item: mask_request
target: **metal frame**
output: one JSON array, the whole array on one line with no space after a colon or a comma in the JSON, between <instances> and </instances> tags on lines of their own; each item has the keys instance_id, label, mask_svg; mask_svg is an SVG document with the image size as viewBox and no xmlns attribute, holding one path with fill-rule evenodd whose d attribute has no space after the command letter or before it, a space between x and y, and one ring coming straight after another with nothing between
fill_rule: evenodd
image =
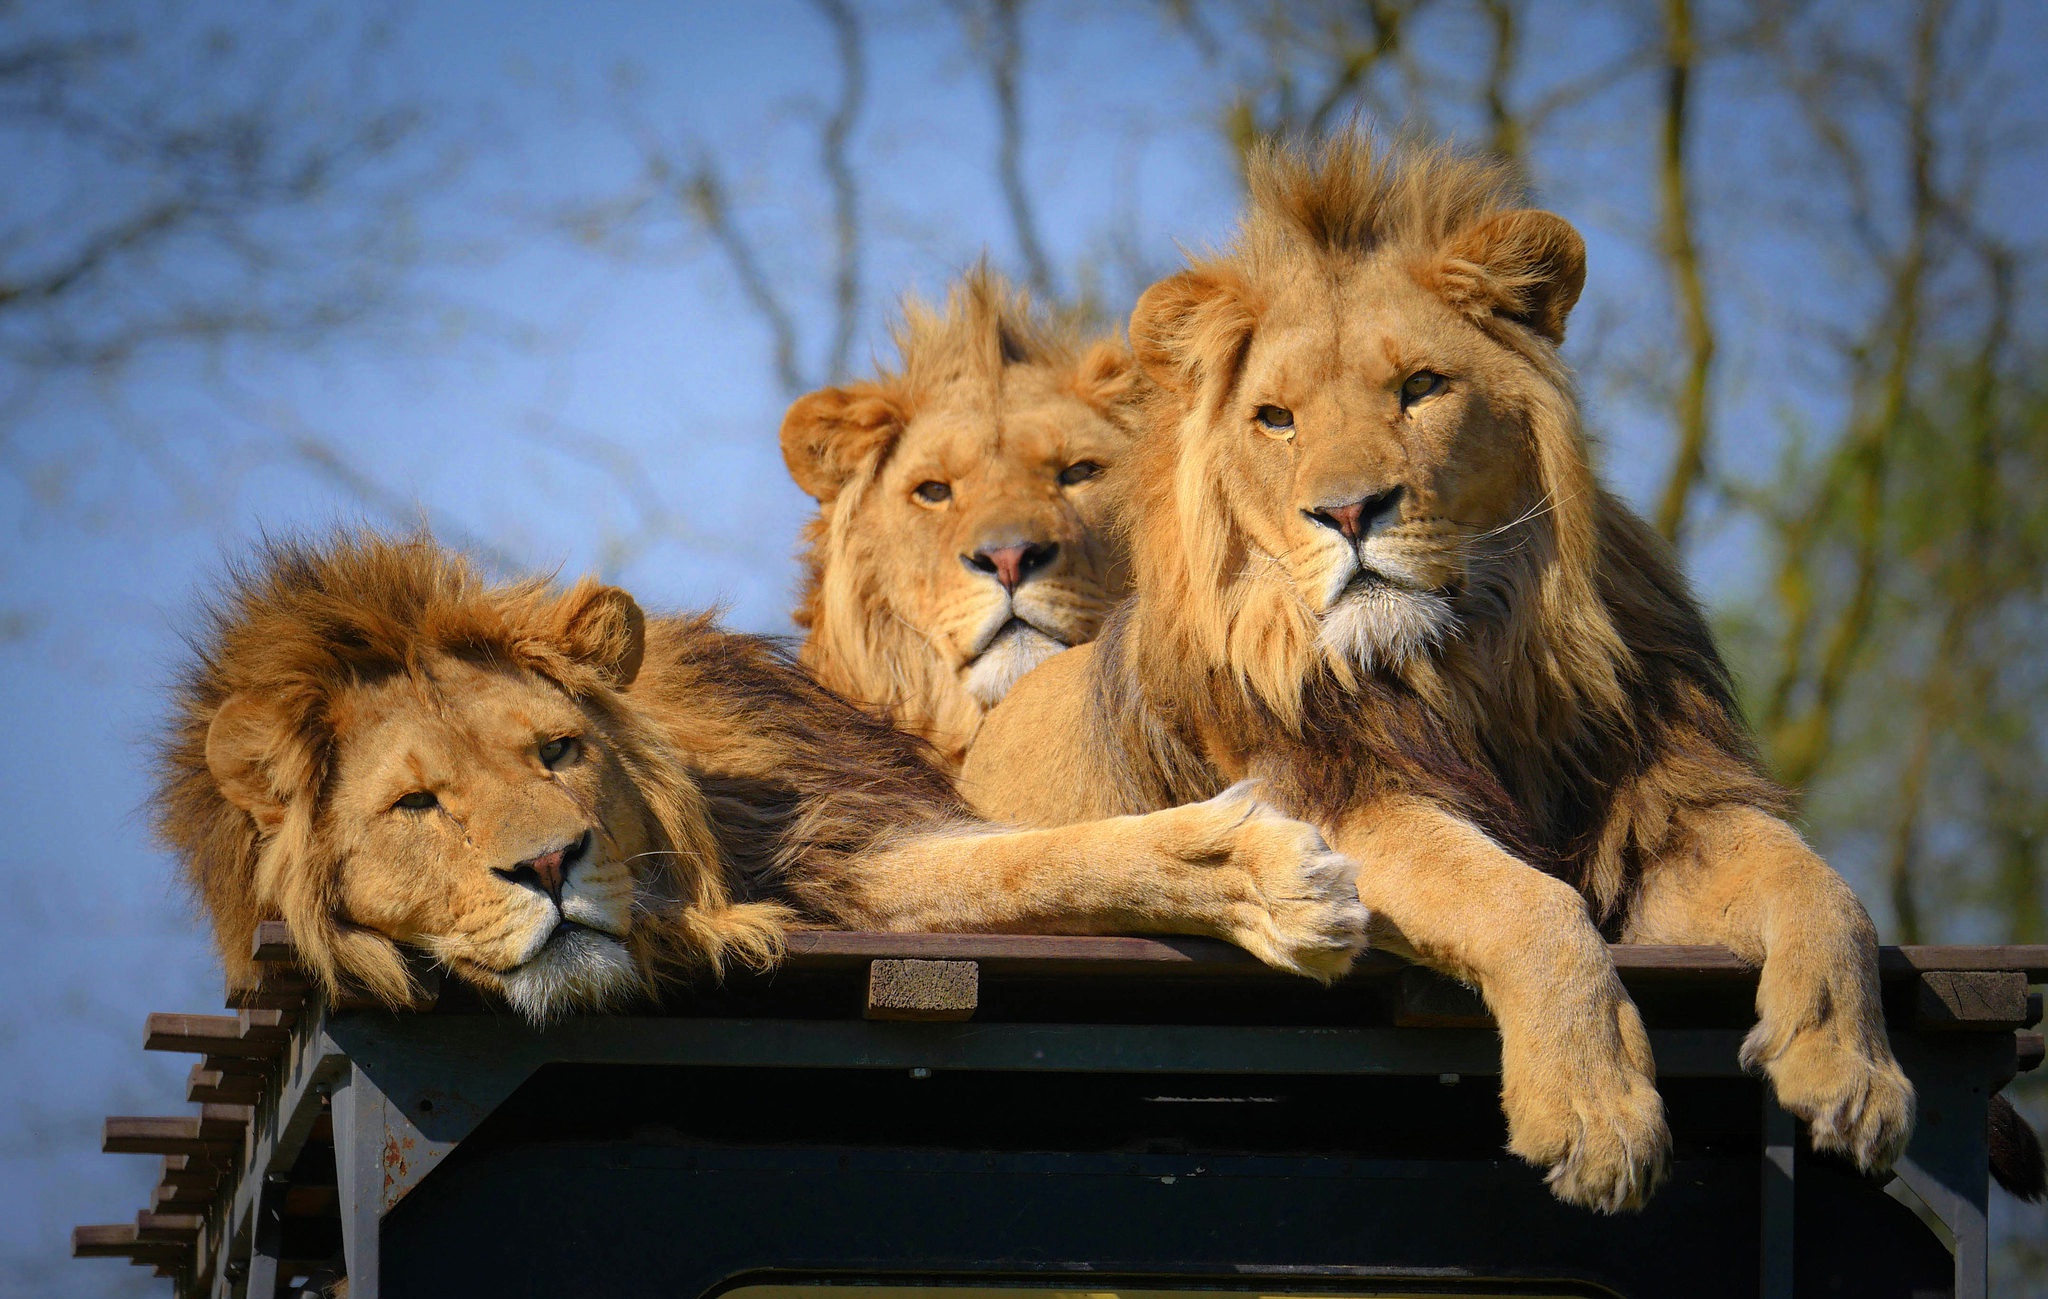
<instances>
[{"instance_id":1,"label":"metal frame","mask_svg":"<svg viewBox=\"0 0 2048 1299\"><path fill-rule=\"evenodd\" d=\"M911 1071L1393 1076L1490 1076L1498 1073L1498 1049L1491 1031L1451 1029L1045 1024L895 1024L842 1021L593 1018L569 1021L543 1034L502 1016L397 1017L347 1011L321 1020L295 1054L294 1081L269 1125L278 1138L255 1152L257 1168L289 1164L291 1134L308 1132L325 1084L333 1121L351 1299L420 1292L417 1277L398 1287L379 1280L386 1223L492 1111L545 1064ZM2010 1037L1898 1034L1894 1042L1921 1095L1921 1119L1899 1176L1940 1220L1955 1241L1954 1292L1958 1299L1980 1299L1986 1293L1984 1101L2012 1072ZM1792 1119L1768 1105L1758 1169L1758 1295L1793 1295L1798 1246L1798 1179L1810 1162ZM1345 1169L1348 1178L1409 1183L1420 1173L1446 1190L1487 1195L1510 1214L1493 1229L1521 1241L1556 1229L1558 1213L1529 1173L1505 1159L1480 1166ZM1675 1030L1652 1033L1661 1078L1738 1078L1739 1030ZM250 1242L249 1282L276 1275L259 1207L271 1182L256 1176L237 1195L233 1240ZM1357 1283L1369 1275L1418 1278L1396 1261L1379 1270L1353 1260L1339 1269L1280 1263L1294 1283ZM1596 1221L1579 1216L1594 1253L1653 1229L1638 1219ZM213 1292L222 1299L264 1294L221 1271ZM1299 1175L1333 1176L1305 1157ZM1451 1280L1458 1268L1425 1268L1438 1281Z\"/></svg>"},{"instance_id":2,"label":"metal frame","mask_svg":"<svg viewBox=\"0 0 2048 1299\"><path fill-rule=\"evenodd\" d=\"M1920 1095L1916 1133L1888 1188L1810 1152L1800 1128L1737 1063L1755 976L1715 949L1614 949L1646 1018L1678 1145L1672 1179L1642 1215L1608 1219L1565 1207L1480 1129L1497 1122L1498 1037L1469 993L1414 968L1378 961L1329 992L1270 975L1233 950L1191 941L811 934L777 977L644 1015L574 1018L541 1031L453 986L430 1014L305 1004L296 1016L187 1264L164 1265L162 1247L105 1246L176 1278L181 1296L275 1299L288 1265L304 1271L312 1236L336 1240L353 1299L454 1292L707 1295L751 1278L959 1279L977 1284L1176 1288L1369 1293L1501 1293L1683 1296L1987 1293L1985 1108L1992 1093L2041 1054L2027 983L2048 974L2048 949L1884 949L1891 1042ZM1105 1146L1084 1120L1153 1090L1294 1091L1298 1125L1263 1145L1214 1136ZM663 1135L625 1120L755 1086L831 1113L813 1123ZM891 955L979 962L938 1012L966 1022L889 1022L869 966ZM956 1134L945 1114L987 1116L985 1096L998 1094L1030 1135L1012 1143ZM1419 1125L1394 1146L1346 1140L1299 1099L1352 1108L1351 1125ZM188 1016L166 1049L210 1050L223 1040ZM578 1126L576 1109L642 1106L612 1125ZM1386 1099L1451 1096L1438 1083L1486 1080L1433 1107Z\"/></svg>"}]
</instances>

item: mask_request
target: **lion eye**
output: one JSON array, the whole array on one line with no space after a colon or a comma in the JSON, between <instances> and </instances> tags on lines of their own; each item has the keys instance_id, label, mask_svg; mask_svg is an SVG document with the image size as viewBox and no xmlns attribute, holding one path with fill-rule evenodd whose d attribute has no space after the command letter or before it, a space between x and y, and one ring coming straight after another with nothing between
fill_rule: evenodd
<instances>
[{"instance_id":1,"label":"lion eye","mask_svg":"<svg viewBox=\"0 0 2048 1299\"><path fill-rule=\"evenodd\" d=\"M1440 374L1425 370L1414 373L1405 380L1401 387L1400 394L1403 407L1435 395L1443 390L1448 381Z\"/></svg>"},{"instance_id":2,"label":"lion eye","mask_svg":"<svg viewBox=\"0 0 2048 1299\"><path fill-rule=\"evenodd\" d=\"M1103 472L1103 466L1093 461L1080 461L1069 466L1059 473L1056 480L1063 486L1070 486L1090 480Z\"/></svg>"},{"instance_id":3,"label":"lion eye","mask_svg":"<svg viewBox=\"0 0 2048 1299\"><path fill-rule=\"evenodd\" d=\"M395 801L394 807L411 811L429 810L438 806L438 799L432 791L420 790L404 794Z\"/></svg>"},{"instance_id":4,"label":"lion eye","mask_svg":"<svg viewBox=\"0 0 2048 1299\"><path fill-rule=\"evenodd\" d=\"M575 754L578 744L576 737L566 736L551 740L539 746L538 755L543 764L551 769Z\"/></svg>"},{"instance_id":5,"label":"lion eye","mask_svg":"<svg viewBox=\"0 0 2048 1299\"><path fill-rule=\"evenodd\" d=\"M1265 429L1276 431L1284 431L1293 429L1295 423L1294 414L1290 409L1273 405L1260 405L1255 412L1255 418Z\"/></svg>"},{"instance_id":6,"label":"lion eye","mask_svg":"<svg viewBox=\"0 0 2048 1299\"><path fill-rule=\"evenodd\" d=\"M919 500L928 504L938 504L947 501L952 496L952 490L949 484L934 480L928 480L918 485L913 493Z\"/></svg>"}]
</instances>

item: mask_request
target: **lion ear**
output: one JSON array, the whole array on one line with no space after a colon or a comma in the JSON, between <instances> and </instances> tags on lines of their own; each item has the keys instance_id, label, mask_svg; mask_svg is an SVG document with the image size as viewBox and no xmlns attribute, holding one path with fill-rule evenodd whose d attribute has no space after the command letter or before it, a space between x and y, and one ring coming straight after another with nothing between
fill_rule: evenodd
<instances>
[{"instance_id":1,"label":"lion ear","mask_svg":"<svg viewBox=\"0 0 2048 1299\"><path fill-rule=\"evenodd\" d=\"M280 752L282 723L274 710L249 694L239 693L230 696L215 710L206 735L205 759L215 783L227 800L248 813L266 833L275 829L285 816L285 800L277 793L270 775Z\"/></svg>"},{"instance_id":2,"label":"lion ear","mask_svg":"<svg viewBox=\"0 0 2048 1299\"><path fill-rule=\"evenodd\" d=\"M1081 357L1076 373L1075 390L1082 400L1100 410L1107 410L1128 402L1136 392L1138 375L1135 360L1128 349L1113 341L1105 339L1092 344Z\"/></svg>"},{"instance_id":3,"label":"lion ear","mask_svg":"<svg viewBox=\"0 0 2048 1299\"><path fill-rule=\"evenodd\" d=\"M1188 270L1151 285L1140 298L1130 320L1131 349L1138 363L1153 380L1172 390L1187 393L1240 361L1257 321L1242 283L1233 277L1211 270Z\"/></svg>"},{"instance_id":4,"label":"lion ear","mask_svg":"<svg viewBox=\"0 0 2048 1299\"><path fill-rule=\"evenodd\" d=\"M1455 307L1472 315L1501 315L1531 329L1554 343L1562 343L1567 318L1583 290L1587 254L1582 237L1566 220L1546 211L1526 209L1502 213L1453 237L1433 271L1434 289Z\"/></svg>"},{"instance_id":5,"label":"lion ear","mask_svg":"<svg viewBox=\"0 0 2048 1299\"><path fill-rule=\"evenodd\" d=\"M847 481L871 456L891 445L907 421L903 408L878 385L864 382L844 387L828 387L808 394L793 403L783 419L780 440L785 462L798 487L823 505L833 500Z\"/></svg>"},{"instance_id":6,"label":"lion ear","mask_svg":"<svg viewBox=\"0 0 2048 1299\"><path fill-rule=\"evenodd\" d=\"M565 595L558 606L559 628L556 637L562 651L574 660L594 668L614 687L626 687L638 675L645 653L645 615L633 597L623 590L586 577Z\"/></svg>"}]
</instances>

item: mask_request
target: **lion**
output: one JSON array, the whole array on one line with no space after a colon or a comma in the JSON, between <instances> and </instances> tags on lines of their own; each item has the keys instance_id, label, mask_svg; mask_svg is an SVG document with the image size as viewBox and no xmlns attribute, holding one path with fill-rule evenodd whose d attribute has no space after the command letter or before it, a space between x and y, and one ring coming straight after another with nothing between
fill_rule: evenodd
<instances>
[{"instance_id":1,"label":"lion","mask_svg":"<svg viewBox=\"0 0 2048 1299\"><path fill-rule=\"evenodd\" d=\"M1115 338L1091 338L1036 311L1025 294L982 265L953 285L942 311L907 297L894 338L901 366L871 379L809 393L790 406L780 431L784 458L797 484L820 505L805 531L805 579L794 621L806 632L800 659L827 687L881 710L929 740L956 769L987 710L1028 670L1068 646L1089 641L1127 584L1122 555L1102 527L1108 483L1129 447L1133 365Z\"/></svg>"},{"instance_id":2,"label":"lion","mask_svg":"<svg viewBox=\"0 0 2048 1299\"><path fill-rule=\"evenodd\" d=\"M564 590L541 580L488 585L462 557L419 539L364 534L268 545L213 601L161 749L155 819L210 918L232 983L252 981L251 938L259 920L283 919L305 967L329 990L347 982L398 1006L414 997L406 948L501 996L534 1023L651 996L665 979L774 961L791 926L840 925L883 930L1184 932L1226 937L1279 967L1327 980L1347 967L1364 935L1349 867L1309 826L1280 817L1241 790L1195 807L1067 829L1010 829L974 820L926 746L820 687L770 641L720 630L708 616L647 618L626 592L586 579Z\"/></svg>"},{"instance_id":3,"label":"lion","mask_svg":"<svg viewBox=\"0 0 2048 1299\"><path fill-rule=\"evenodd\" d=\"M1561 1199L1609 1212L1640 1206L1664 1174L1669 1144L1646 1035L1602 941L1724 944L1761 968L1756 1025L1741 1049L1815 1141L1874 1171L1894 1162L1913 1124L1914 1092L1892 1056L1880 1011L1875 930L1855 895L1783 819L1788 797L1762 770L1704 619L1663 542L1594 478L1560 341L1585 277L1584 242L1563 218L1529 208L1502 166L1420 146L1382 150L1354 129L1318 147L1272 146L1252 159L1248 211L1233 244L1147 289L1131 315L1130 343L1152 389L1121 505L1136 590L1093 644L1063 653L1026 679L987 718L962 783L984 815L1046 825L1188 803L1249 777L1355 860L1375 942L1477 986L1499 1023L1510 1150L1544 1168Z\"/></svg>"}]
</instances>

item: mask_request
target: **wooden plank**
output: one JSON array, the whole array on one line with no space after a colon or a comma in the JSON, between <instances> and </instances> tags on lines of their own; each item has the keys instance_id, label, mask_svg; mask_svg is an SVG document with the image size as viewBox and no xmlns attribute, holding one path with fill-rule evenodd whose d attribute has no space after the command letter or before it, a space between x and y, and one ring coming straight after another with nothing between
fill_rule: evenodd
<instances>
[{"instance_id":1,"label":"wooden plank","mask_svg":"<svg viewBox=\"0 0 2048 1299\"><path fill-rule=\"evenodd\" d=\"M203 1061L188 1072L186 1100L195 1104L216 1103L251 1105L261 1098L265 1088L263 1076L250 1074L230 1074L207 1068Z\"/></svg>"},{"instance_id":2,"label":"wooden plank","mask_svg":"<svg viewBox=\"0 0 2048 1299\"><path fill-rule=\"evenodd\" d=\"M974 961L883 959L871 962L864 1015L869 1020L935 1022L955 1022L970 1019L978 1005L979 965Z\"/></svg>"},{"instance_id":3,"label":"wooden plank","mask_svg":"<svg viewBox=\"0 0 2048 1299\"><path fill-rule=\"evenodd\" d=\"M973 960L990 969L1051 973L1120 967L1126 971L1286 978L1229 943L1207 938L980 934L915 934L815 930L792 933L787 946L792 963L801 966L852 966L878 959ZM1880 972L1886 979L1904 979L1929 971L2018 971L2032 983L2048 983L2048 944L2025 945L1924 945L1880 948ZM1655 978L1668 976L1753 977L1754 970L1722 947L1615 944L1610 950L1623 977ZM260 960L287 964L295 954L285 924L273 920L258 925L254 951ZM1384 977L1396 974L1407 963L1387 953L1369 952L1362 956L1351 977Z\"/></svg>"},{"instance_id":4,"label":"wooden plank","mask_svg":"<svg viewBox=\"0 0 2048 1299\"><path fill-rule=\"evenodd\" d=\"M1888 978L1908 971L2016 971L2024 974L2030 984L2048 983L2048 944L2012 945L1930 945L1880 948L1880 970Z\"/></svg>"},{"instance_id":5,"label":"wooden plank","mask_svg":"<svg viewBox=\"0 0 2048 1299\"><path fill-rule=\"evenodd\" d=\"M194 1116L113 1116L105 1120L102 1149L104 1153L136 1153L170 1155L208 1155L240 1143L246 1122L246 1107L206 1106L203 1110L242 1110L245 1117L233 1118L218 1114Z\"/></svg>"},{"instance_id":6,"label":"wooden plank","mask_svg":"<svg viewBox=\"0 0 2048 1299\"><path fill-rule=\"evenodd\" d=\"M153 1210L161 1212L185 1212L201 1210L211 1204L216 1197L218 1188L180 1185L161 1184L152 1190L151 1203Z\"/></svg>"},{"instance_id":7,"label":"wooden plank","mask_svg":"<svg viewBox=\"0 0 2048 1299\"><path fill-rule=\"evenodd\" d=\"M138 1239L138 1227L133 1223L80 1225L72 1229L72 1257L77 1258L124 1258L137 1263L146 1262L151 1265L177 1263L181 1256L189 1258L191 1246L175 1242Z\"/></svg>"},{"instance_id":8,"label":"wooden plank","mask_svg":"<svg viewBox=\"0 0 2048 1299\"><path fill-rule=\"evenodd\" d=\"M1921 974L1910 1013L1911 1027L1926 1030L1982 1030L1996 1028L2017 1029L2025 1023L2027 1008L2027 975L2018 971L1931 971Z\"/></svg>"},{"instance_id":9,"label":"wooden plank","mask_svg":"<svg viewBox=\"0 0 2048 1299\"><path fill-rule=\"evenodd\" d=\"M314 993L314 986L305 975L288 965L265 965L258 983L247 986L228 986L223 999L229 1009L262 1009L301 1010Z\"/></svg>"},{"instance_id":10,"label":"wooden plank","mask_svg":"<svg viewBox=\"0 0 2048 1299\"><path fill-rule=\"evenodd\" d=\"M202 1064L206 1069L223 1074L229 1079L244 1078L253 1079L259 1088L266 1084L275 1071L277 1064L276 1058L261 1057L209 1055L203 1057Z\"/></svg>"},{"instance_id":11,"label":"wooden plank","mask_svg":"<svg viewBox=\"0 0 2048 1299\"><path fill-rule=\"evenodd\" d=\"M253 937L251 956L253 960L263 963L290 963L296 960L296 951L291 939L289 928L281 919L258 922Z\"/></svg>"},{"instance_id":12,"label":"wooden plank","mask_svg":"<svg viewBox=\"0 0 2048 1299\"><path fill-rule=\"evenodd\" d=\"M164 1157L159 1185L209 1194L219 1186L225 1171L220 1160L206 1156L172 1155Z\"/></svg>"},{"instance_id":13,"label":"wooden plank","mask_svg":"<svg viewBox=\"0 0 2048 1299\"><path fill-rule=\"evenodd\" d=\"M203 1215L167 1213L144 1211L136 1215L137 1240L176 1243L188 1243L204 1229L206 1220Z\"/></svg>"},{"instance_id":14,"label":"wooden plank","mask_svg":"<svg viewBox=\"0 0 2048 1299\"><path fill-rule=\"evenodd\" d=\"M268 1019L277 1011L242 1011L233 1016L153 1013L147 1018L144 1050L183 1052L226 1058L269 1059L282 1054L289 1043L289 1031ZM245 1026L244 1016L260 1017Z\"/></svg>"}]
</instances>

